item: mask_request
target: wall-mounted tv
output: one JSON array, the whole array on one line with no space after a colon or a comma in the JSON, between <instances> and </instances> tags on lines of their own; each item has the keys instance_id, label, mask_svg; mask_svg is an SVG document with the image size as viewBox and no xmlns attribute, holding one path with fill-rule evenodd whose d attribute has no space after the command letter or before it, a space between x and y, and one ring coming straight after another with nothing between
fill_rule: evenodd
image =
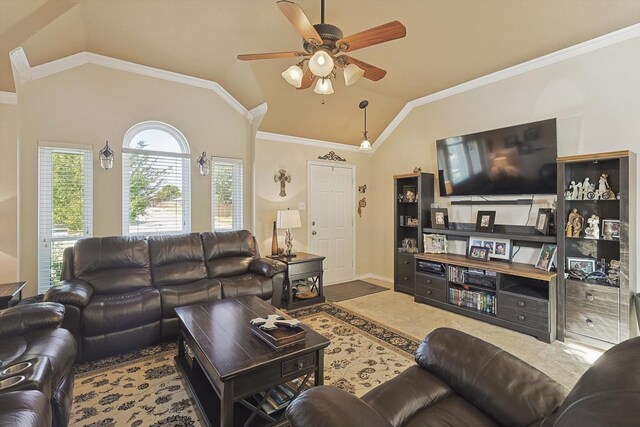
<instances>
[{"instance_id":1,"label":"wall-mounted tv","mask_svg":"<svg viewBox=\"0 0 640 427\"><path fill-rule=\"evenodd\" d=\"M505 195L526 195L555 194L557 179L556 164L557 150L556 119L542 121L466 135L437 140L437 154L439 189L440 196Z\"/></svg>"}]
</instances>

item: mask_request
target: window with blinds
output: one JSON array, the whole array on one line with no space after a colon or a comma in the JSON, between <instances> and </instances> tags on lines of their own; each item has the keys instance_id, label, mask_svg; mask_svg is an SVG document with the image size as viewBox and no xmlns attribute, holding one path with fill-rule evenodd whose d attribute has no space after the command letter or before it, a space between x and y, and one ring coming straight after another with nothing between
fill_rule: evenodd
<instances>
[{"instance_id":1,"label":"window with blinds","mask_svg":"<svg viewBox=\"0 0 640 427\"><path fill-rule=\"evenodd\" d=\"M189 232L191 228L190 207L190 186L189 147L185 138L178 130L167 124L159 122L145 122L132 127L125 136L123 150L123 235L150 235Z\"/></svg>"},{"instance_id":2,"label":"window with blinds","mask_svg":"<svg viewBox=\"0 0 640 427\"><path fill-rule=\"evenodd\" d=\"M238 159L213 157L211 162L212 174L212 230L239 230L243 229L243 163L242 159Z\"/></svg>"},{"instance_id":3,"label":"window with blinds","mask_svg":"<svg viewBox=\"0 0 640 427\"><path fill-rule=\"evenodd\" d=\"M92 147L40 142L39 148L39 184L38 203L39 215L38 284L39 293L43 293L53 285L59 282L62 269L62 256L65 248L71 246L80 238L92 235L93 203L93 176Z\"/></svg>"}]
</instances>

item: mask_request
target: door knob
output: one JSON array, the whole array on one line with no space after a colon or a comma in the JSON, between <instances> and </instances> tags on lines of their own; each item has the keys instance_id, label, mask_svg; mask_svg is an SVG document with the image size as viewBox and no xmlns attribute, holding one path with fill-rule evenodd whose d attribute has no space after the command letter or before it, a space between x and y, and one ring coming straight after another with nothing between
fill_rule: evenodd
<instances>
[{"instance_id":1,"label":"door knob","mask_svg":"<svg viewBox=\"0 0 640 427\"><path fill-rule=\"evenodd\" d=\"M312 231L312 235L316 236L315 235L318 233L316 231Z\"/></svg>"}]
</instances>

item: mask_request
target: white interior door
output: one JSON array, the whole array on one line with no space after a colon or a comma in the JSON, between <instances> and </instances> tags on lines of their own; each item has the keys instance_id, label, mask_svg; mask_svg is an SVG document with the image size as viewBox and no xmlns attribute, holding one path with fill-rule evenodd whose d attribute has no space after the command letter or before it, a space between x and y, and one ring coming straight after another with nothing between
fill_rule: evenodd
<instances>
[{"instance_id":1,"label":"white interior door","mask_svg":"<svg viewBox=\"0 0 640 427\"><path fill-rule=\"evenodd\" d=\"M311 253L325 256L324 267L324 284L338 283L355 279L354 250L354 170L352 166L319 164L309 163L309 215L308 219L309 243Z\"/></svg>"}]
</instances>

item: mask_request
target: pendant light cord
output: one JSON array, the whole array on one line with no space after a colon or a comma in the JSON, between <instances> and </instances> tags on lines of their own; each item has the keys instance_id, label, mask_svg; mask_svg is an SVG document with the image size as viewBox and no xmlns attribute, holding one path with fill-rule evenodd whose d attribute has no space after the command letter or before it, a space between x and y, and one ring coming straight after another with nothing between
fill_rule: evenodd
<instances>
[{"instance_id":1,"label":"pendant light cord","mask_svg":"<svg viewBox=\"0 0 640 427\"><path fill-rule=\"evenodd\" d=\"M324 24L325 22L325 4L324 0L321 0L321 23Z\"/></svg>"}]
</instances>

